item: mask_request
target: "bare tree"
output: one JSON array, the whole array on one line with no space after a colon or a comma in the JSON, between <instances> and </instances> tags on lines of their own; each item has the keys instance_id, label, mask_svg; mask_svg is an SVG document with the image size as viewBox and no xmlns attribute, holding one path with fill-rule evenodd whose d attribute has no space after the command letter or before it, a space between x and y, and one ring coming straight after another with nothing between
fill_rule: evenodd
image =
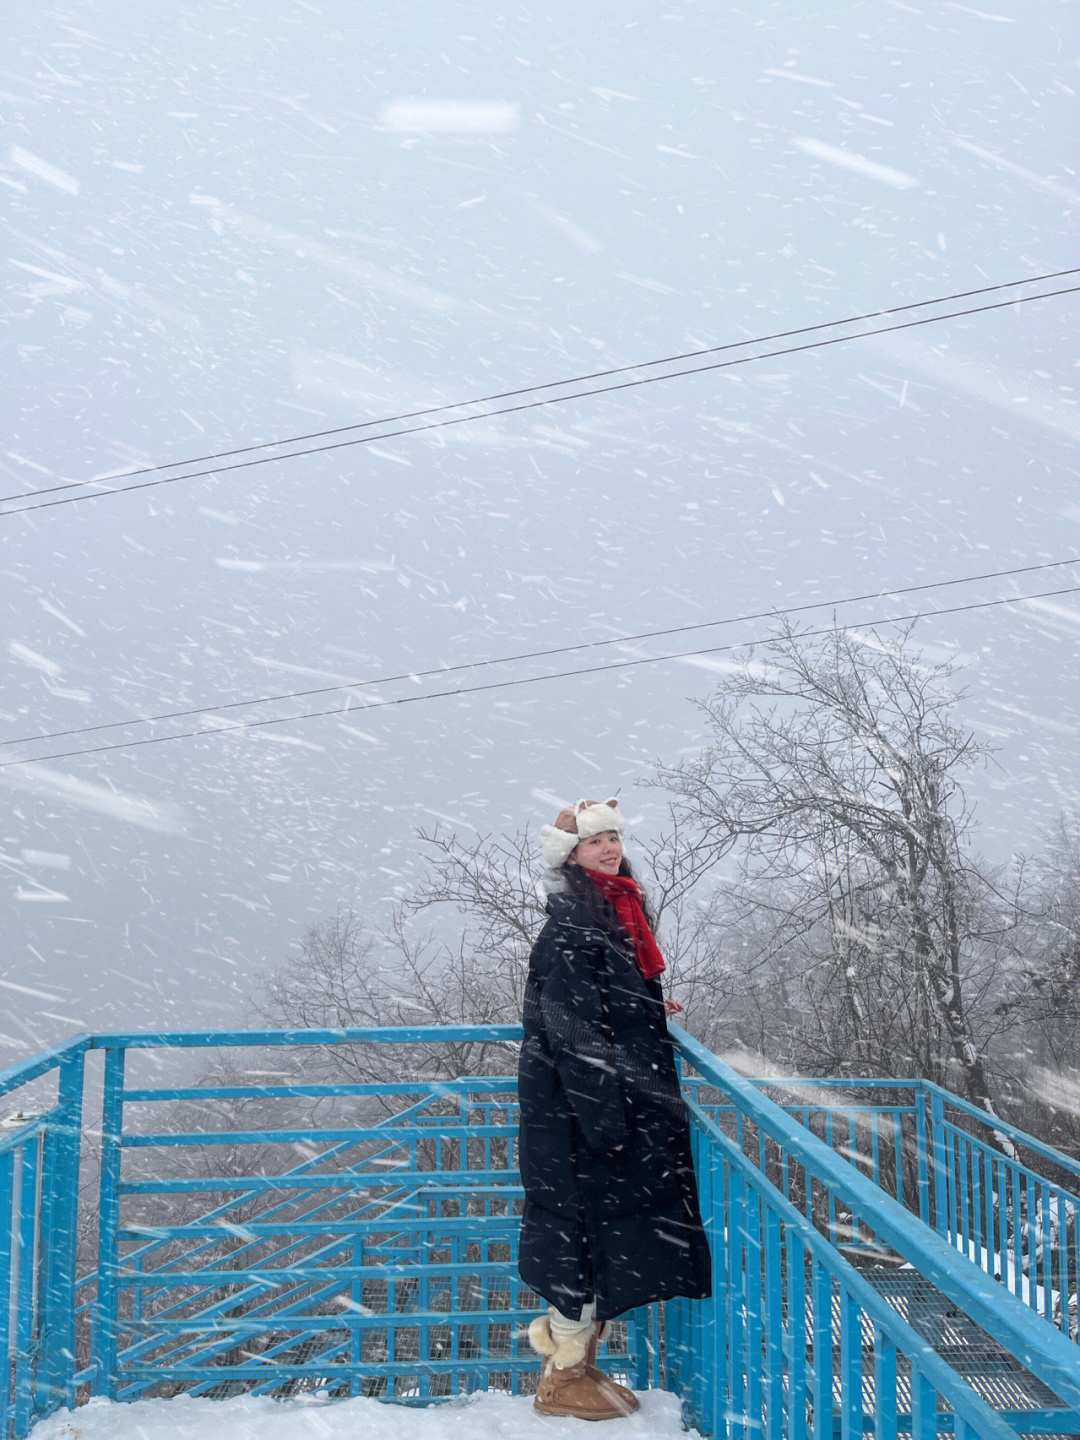
<instances>
[{"instance_id":1,"label":"bare tree","mask_svg":"<svg viewBox=\"0 0 1080 1440\"><path fill-rule=\"evenodd\" d=\"M470 996L472 1009L490 1023L513 1023L520 1019L530 948L545 919L543 899L536 886L534 850L527 829L510 836L488 837L479 834L463 837L440 826L417 834L426 858L426 879L405 903L399 917L399 934L407 920L444 911L460 917L453 946L461 969L460 994Z\"/></svg>"},{"instance_id":2,"label":"bare tree","mask_svg":"<svg viewBox=\"0 0 1080 1440\"><path fill-rule=\"evenodd\" d=\"M1008 1025L1008 1042L1001 1059L1013 1077L1015 1105L1023 1125L1074 1155L1080 1154L1080 812L1061 813L1042 854L1019 866L1013 897L1012 961L997 1009Z\"/></svg>"},{"instance_id":3,"label":"bare tree","mask_svg":"<svg viewBox=\"0 0 1080 1440\"><path fill-rule=\"evenodd\" d=\"M463 934L448 942L426 934L415 934L406 908L395 913L384 932L369 930L353 911L343 910L307 930L298 955L275 970L257 1004L260 1015L275 1027L303 1030L350 1028L399 1029L409 1027L505 1023L518 1017L506 1014L497 990L486 987L487 967L473 968ZM412 1078L435 1079L490 1072L497 1055L503 1069L507 1062L506 1048L485 1041L387 1042L335 1046L293 1052L293 1062L305 1076L361 1083Z\"/></svg>"},{"instance_id":4,"label":"bare tree","mask_svg":"<svg viewBox=\"0 0 1080 1440\"><path fill-rule=\"evenodd\" d=\"M897 640L862 638L841 630L811 640L784 623L760 656L728 676L702 707L712 735L699 757L659 769L659 783L675 794L675 812L716 858L739 862L741 883L726 890L770 937L765 952L797 982L808 1019L803 1038L834 1073L860 1073L905 1064L935 1079L956 1075L961 1090L978 1104L993 1109L985 1059L985 1035L968 1008L971 991L981 989L993 954L983 940L983 885L967 849L971 819L959 777L983 752L950 718L955 697L949 667L921 663L906 633Z\"/></svg>"}]
</instances>

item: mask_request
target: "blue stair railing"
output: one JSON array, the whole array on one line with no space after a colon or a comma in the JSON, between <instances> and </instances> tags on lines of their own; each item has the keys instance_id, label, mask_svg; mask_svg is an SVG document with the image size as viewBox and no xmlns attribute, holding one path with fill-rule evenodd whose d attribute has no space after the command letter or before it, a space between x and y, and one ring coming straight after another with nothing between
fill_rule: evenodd
<instances>
[{"instance_id":1,"label":"blue stair railing","mask_svg":"<svg viewBox=\"0 0 1080 1440\"><path fill-rule=\"evenodd\" d=\"M1075 1341L1080 1341L1077 1301L1080 1284L1080 1163L935 1085L921 1086L931 1113L931 1157L935 1201L933 1220L935 1228L985 1271L1020 1296L1029 1307Z\"/></svg>"},{"instance_id":2,"label":"blue stair railing","mask_svg":"<svg viewBox=\"0 0 1080 1440\"><path fill-rule=\"evenodd\" d=\"M512 1074L448 1074L447 1057L480 1053L512 1071L517 1026L84 1036L0 1075L0 1369L0 1440L24 1440L38 1418L95 1394L121 1401L150 1396L267 1393L285 1399L303 1389L421 1404L486 1387L528 1395L539 1370L523 1331L541 1303L517 1278L515 1258L522 1197L516 1166L516 1090ZM1080 1351L1060 1318L1075 1287L1074 1228L1035 1224L1075 1203L1068 1160L930 1086L889 1082L751 1082L678 1030L673 1030L690 1110L703 1214L713 1248L713 1297L646 1308L628 1317L605 1364L637 1387L662 1386L681 1396L687 1421L724 1440L952 1434L996 1440L1020 1434L1080 1434ZM286 1055L312 1055L312 1047L383 1057L384 1081L309 1083L302 1069L280 1074ZM190 1084L193 1056L214 1050L242 1058L223 1079Z\"/></svg>"},{"instance_id":3,"label":"blue stair railing","mask_svg":"<svg viewBox=\"0 0 1080 1440\"><path fill-rule=\"evenodd\" d=\"M1072 1340L1078 1341L1077 1299L1080 1270L1080 1162L931 1082L861 1078L751 1077L751 1083L877 1184ZM732 1132L741 1136L748 1118L734 1106L711 1106L711 1114L730 1116ZM842 1220L832 1214L829 1229L836 1239ZM689 1082L688 1089L697 1094L701 1082Z\"/></svg>"},{"instance_id":4,"label":"blue stair railing","mask_svg":"<svg viewBox=\"0 0 1080 1440\"><path fill-rule=\"evenodd\" d=\"M670 1387L689 1389L692 1413L710 1434L750 1434L756 1418L767 1436L778 1435L804 1392L810 1412L823 1414L829 1395L841 1433L857 1434L863 1422L879 1434L905 1429L927 1436L973 1424L972 1434L1080 1434L1080 1349L925 1222L937 1176L927 1157L927 1127L912 1116L915 1214L890 1192L886 1180L903 1190L903 1148L898 1125L890 1148L873 1142L874 1121L861 1124L858 1104L847 1114L818 1081L782 1082L816 1093L785 1108L763 1095L761 1085L735 1073L687 1036L678 1039L699 1147L698 1160L705 1212L721 1230L712 1243L735 1269L719 1268L719 1295L711 1303L716 1314L683 1306L690 1333L702 1325L726 1353L712 1353L708 1362ZM992 1418L957 1400L956 1383L981 1400ZM707 1194L710 1161L719 1167L720 1201ZM897 1317L907 1322L903 1340L893 1326ZM749 1199L744 1189L751 1175L757 1177ZM931 1356L949 1371L948 1386Z\"/></svg>"}]
</instances>

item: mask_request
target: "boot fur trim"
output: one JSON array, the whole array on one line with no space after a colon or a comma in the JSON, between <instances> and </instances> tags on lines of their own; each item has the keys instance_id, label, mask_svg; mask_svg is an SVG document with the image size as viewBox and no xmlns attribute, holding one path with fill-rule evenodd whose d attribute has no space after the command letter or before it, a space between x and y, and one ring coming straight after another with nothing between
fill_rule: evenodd
<instances>
[{"instance_id":1,"label":"boot fur trim","mask_svg":"<svg viewBox=\"0 0 1080 1440\"><path fill-rule=\"evenodd\" d=\"M555 1368L561 1370L567 1370L584 1362L590 1336L589 1330L584 1330L564 1341L554 1349L552 1360Z\"/></svg>"},{"instance_id":2,"label":"boot fur trim","mask_svg":"<svg viewBox=\"0 0 1080 1440\"><path fill-rule=\"evenodd\" d=\"M528 1328L528 1339L531 1346L536 1352L544 1356L554 1355L556 1347L550 1331L550 1324L547 1316L540 1316L532 1320Z\"/></svg>"},{"instance_id":3,"label":"boot fur trim","mask_svg":"<svg viewBox=\"0 0 1080 1440\"><path fill-rule=\"evenodd\" d=\"M552 1335L548 1316L541 1316L533 1320L528 1327L528 1338L531 1346L537 1353L550 1358L556 1368L563 1370L579 1364L584 1361L591 1334L590 1330L586 1329L557 1345Z\"/></svg>"}]
</instances>

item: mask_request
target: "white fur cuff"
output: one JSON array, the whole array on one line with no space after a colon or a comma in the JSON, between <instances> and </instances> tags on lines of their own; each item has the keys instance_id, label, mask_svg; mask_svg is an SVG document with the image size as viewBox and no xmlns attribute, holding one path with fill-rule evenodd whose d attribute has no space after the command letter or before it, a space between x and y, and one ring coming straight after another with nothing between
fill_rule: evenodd
<instances>
[{"instance_id":1,"label":"white fur cuff","mask_svg":"<svg viewBox=\"0 0 1080 1440\"><path fill-rule=\"evenodd\" d=\"M557 1369L566 1369L578 1364L585 1359L589 1343L594 1331L594 1326L591 1322L582 1324L576 1332L557 1340L552 1333L549 1316L538 1316L528 1326L528 1341L535 1352L551 1360Z\"/></svg>"},{"instance_id":2,"label":"white fur cuff","mask_svg":"<svg viewBox=\"0 0 1080 1440\"><path fill-rule=\"evenodd\" d=\"M531 1346L536 1352L544 1356L554 1355L556 1346L551 1335L549 1319L546 1315L535 1318L528 1327L528 1339Z\"/></svg>"}]
</instances>

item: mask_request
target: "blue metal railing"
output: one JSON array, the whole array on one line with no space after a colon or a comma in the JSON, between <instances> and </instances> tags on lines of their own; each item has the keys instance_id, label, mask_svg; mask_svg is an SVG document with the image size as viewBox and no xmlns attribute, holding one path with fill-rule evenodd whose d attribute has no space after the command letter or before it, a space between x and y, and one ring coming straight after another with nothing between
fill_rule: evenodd
<instances>
[{"instance_id":1,"label":"blue metal railing","mask_svg":"<svg viewBox=\"0 0 1080 1440\"><path fill-rule=\"evenodd\" d=\"M695 1312L685 1301L669 1305L669 1385L682 1395L690 1418L707 1434L740 1437L761 1434L773 1440L792 1435L860 1436L872 1417L875 1435L893 1437L909 1429L917 1437L936 1436L946 1413L957 1434L989 1440L1010 1440L1015 1432L984 1403L895 1309L843 1260L831 1243L752 1166L734 1144L700 1113L695 1116L696 1156L714 1256L714 1295Z\"/></svg>"},{"instance_id":2,"label":"blue metal railing","mask_svg":"<svg viewBox=\"0 0 1080 1440\"><path fill-rule=\"evenodd\" d=\"M0 1440L23 1440L36 1419L91 1392L121 1400L164 1394L292 1393L308 1387L422 1403L483 1386L528 1392L539 1367L523 1333L539 1302L517 1279L515 1259L521 1195L516 1168L516 1094L512 1077L477 1073L442 1079L428 1063L436 1052L468 1067L519 1041L519 1028L475 1027L84 1036L0 1077L9 1105L51 1083L52 1092L0 1136ZM691 1112L702 1208L713 1246L713 1299L648 1308L630 1317L613 1364L637 1386L664 1385L682 1397L688 1418L708 1435L793 1440L949 1433L998 1440L1017 1433L1080 1433L1080 1371L1076 1350L1049 1313L1047 1283L1070 1278L1056 1239L1036 1276L1043 1304L1012 1295L982 1262L1005 1232L1012 1261L1026 1253L1000 1212L1022 1194L1028 1217L1051 1213L1050 1202L1070 1193L1055 1155L1015 1132L1016 1144L1046 1163L1048 1179L1008 1155L1011 1191L989 1204L970 1177L986 1173L988 1139L955 1096L905 1082L855 1082L851 1097L819 1081L819 1093L777 1103L676 1029ZM398 1070L387 1083L268 1083L264 1071L221 1084L165 1084L160 1064L168 1055L224 1047L269 1051L333 1045L391 1056ZM909 1263L906 1271L992 1338L1010 1375L1023 1367L1023 1402L991 1394L901 1297L849 1261L878 1247ZM97 1237L76 1280L80 1114L86 1061L101 1092Z\"/></svg>"},{"instance_id":3,"label":"blue metal railing","mask_svg":"<svg viewBox=\"0 0 1080 1440\"><path fill-rule=\"evenodd\" d=\"M925 1151L915 1157L916 1213L912 1215L874 1172L875 1146L853 1140L840 1104L822 1098L790 1104L798 1120L688 1037L679 1035L678 1049L694 1073L685 1080L697 1132L708 1139L708 1157L699 1150L699 1165L719 1166L720 1204L704 1203L714 1225L724 1225L720 1253L736 1257L736 1270L719 1271L720 1315L686 1322L693 1341L686 1384L692 1412L710 1433L740 1435L763 1412L766 1435L781 1435L801 1392L809 1414L822 1414L829 1393L843 1433L857 1433L856 1413L872 1418L876 1434L896 1435L898 1425L928 1436L963 1419L978 1434L1009 1433L1009 1426L1028 1432L1072 1434L1080 1429L1080 1367L1076 1348L917 1217L928 1208L934 1180ZM996 1405L993 1423L956 1399L956 1383L971 1398L989 1364L967 1334L962 1345L938 1345L960 1367L964 1380L951 1368L949 1385L908 1334L901 1339L893 1327L898 1313L845 1259L840 1244L905 1263L931 1294L930 1316L964 1315L1001 1350L992 1356L997 1372L982 1389L1011 1389L1010 1403ZM1003 1386L1004 1354L1027 1372L1010 1386ZM949 1409L930 1419L931 1390ZM805 1113L808 1106L831 1123L814 1127ZM899 1411L883 1419L881 1396ZM911 1134L928 1137L912 1116ZM786 1317L801 1312L802 1323L793 1327ZM927 1326L915 1338L927 1350ZM801 1339L808 1337L808 1350L799 1355ZM769 1393L777 1419L769 1419Z\"/></svg>"},{"instance_id":4,"label":"blue metal railing","mask_svg":"<svg viewBox=\"0 0 1080 1440\"><path fill-rule=\"evenodd\" d=\"M819 1136L828 1146L929 1224L931 1217L927 1106L920 1104L922 1086L920 1081L872 1078L764 1077L749 1075L744 1078L772 1098L786 1113ZM716 1116L730 1115L737 1123L741 1114L733 1103L719 1104L714 1098L710 1107ZM695 1093L707 1088L700 1079L690 1079L687 1084Z\"/></svg>"},{"instance_id":5,"label":"blue metal railing","mask_svg":"<svg viewBox=\"0 0 1080 1440\"><path fill-rule=\"evenodd\" d=\"M935 1181L934 1227L988 1274L1000 1280L1064 1334L1080 1344L1077 1298L1080 1287L1080 1163L933 1084L921 1087L929 1101L932 1120L931 1162ZM1038 1160L1040 1170L1020 1158L1025 1153Z\"/></svg>"},{"instance_id":6,"label":"blue metal railing","mask_svg":"<svg viewBox=\"0 0 1080 1440\"><path fill-rule=\"evenodd\" d=\"M208 1394L241 1384L257 1393L319 1384L338 1393L379 1393L418 1401L485 1385L494 1373L509 1378L511 1388L539 1367L535 1356L521 1351L519 1332L538 1304L519 1282L512 1265L521 1195L513 1156L516 1128L514 1081L506 1077L419 1078L381 1084L135 1088L124 1081L130 1051L180 1042L183 1046L394 1045L396 1055L409 1045L517 1041L517 1028L474 1027L456 1030L336 1031L105 1037L101 1234L95 1345L95 1392L126 1400L171 1386ZM167 1129L153 1116L139 1134L125 1120L133 1112L196 1099L204 1106L231 1099L258 1100L263 1108L257 1125ZM349 1123L279 1125L266 1110L274 1101L352 1102L363 1114ZM181 1174L164 1157L174 1154L211 1158L197 1175ZM124 1160L149 1162L126 1173ZM148 1221L140 1221L138 1207L152 1206ZM390 1112L373 1118L375 1101Z\"/></svg>"},{"instance_id":7,"label":"blue metal railing","mask_svg":"<svg viewBox=\"0 0 1080 1440\"><path fill-rule=\"evenodd\" d=\"M944 1237L1074 1342L1080 1342L1077 1308L1080 1271L1080 1162L932 1083L862 1078L751 1077L751 1084L772 1094L783 1109ZM714 1117L732 1116L736 1132L745 1127L747 1117L731 1105L712 1105ZM690 1083L692 1094L701 1089L701 1081Z\"/></svg>"},{"instance_id":8,"label":"blue metal railing","mask_svg":"<svg viewBox=\"0 0 1080 1440\"><path fill-rule=\"evenodd\" d=\"M61 1403L75 1403L76 1375L73 1360L76 1349L76 1238L84 1056L90 1042L78 1038L0 1075L0 1097L33 1095L34 1111L14 1111L0 1128L0 1436L27 1434L32 1419ZM42 1101L42 1083L54 1092Z\"/></svg>"}]
</instances>

